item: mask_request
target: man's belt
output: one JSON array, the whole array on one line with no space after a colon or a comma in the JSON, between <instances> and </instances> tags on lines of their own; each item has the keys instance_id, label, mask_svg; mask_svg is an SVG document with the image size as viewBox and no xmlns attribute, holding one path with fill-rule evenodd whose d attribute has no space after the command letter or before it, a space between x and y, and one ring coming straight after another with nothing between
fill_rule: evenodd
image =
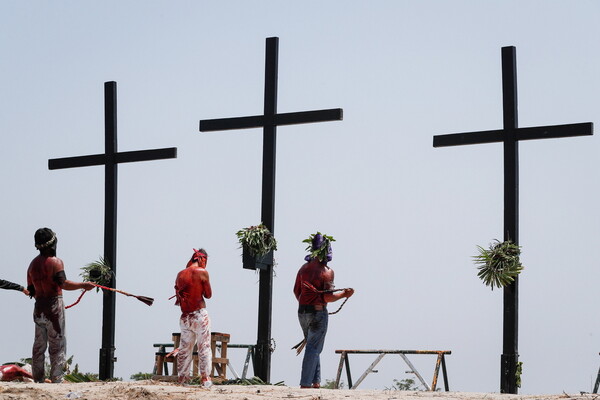
<instances>
[{"instance_id":1,"label":"man's belt","mask_svg":"<svg viewBox=\"0 0 600 400\"><path fill-rule=\"evenodd\" d=\"M326 305L299 305L298 312L299 313L313 313L317 311L321 311L326 310Z\"/></svg>"}]
</instances>

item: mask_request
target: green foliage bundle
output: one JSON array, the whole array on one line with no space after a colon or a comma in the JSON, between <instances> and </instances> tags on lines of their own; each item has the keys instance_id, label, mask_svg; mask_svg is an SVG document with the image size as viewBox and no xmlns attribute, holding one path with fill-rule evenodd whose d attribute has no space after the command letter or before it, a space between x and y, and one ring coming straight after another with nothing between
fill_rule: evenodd
<instances>
[{"instance_id":1,"label":"green foliage bundle","mask_svg":"<svg viewBox=\"0 0 600 400\"><path fill-rule=\"evenodd\" d=\"M333 237L317 232L316 234L312 234L306 239L302 241L309 244L305 250L310 252L309 256L312 260L315 258L322 262L328 261L328 255L330 257L331 243L336 241ZM313 242L316 236L321 236L320 245L317 249L313 249Z\"/></svg>"},{"instance_id":2,"label":"green foliage bundle","mask_svg":"<svg viewBox=\"0 0 600 400\"><path fill-rule=\"evenodd\" d=\"M415 380L411 378L407 378L400 380L394 379L393 381L394 383L391 389L395 390L404 391L415 391L419 390L419 386L415 385Z\"/></svg>"},{"instance_id":3,"label":"green foliage bundle","mask_svg":"<svg viewBox=\"0 0 600 400\"><path fill-rule=\"evenodd\" d=\"M519 275L524 268L520 261L520 246L517 245L510 241L500 242L497 240L490 245L489 249L485 249L480 246L477 246L479 250L480 254L473 257L479 271L478 276L486 286L491 286L492 291L495 287L502 288L513 282L515 277Z\"/></svg>"},{"instance_id":4,"label":"green foliage bundle","mask_svg":"<svg viewBox=\"0 0 600 400\"><path fill-rule=\"evenodd\" d=\"M521 378L523 370L523 363L521 362L517 362L516 371L515 373L516 377L516 387L519 388L521 387L522 382L522 378Z\"/></svg>"},{"instance_id":5,"label":"green foliage bundle","mask_svg":"<svg viewBox=\"0 0 600 400\"><path fill-rule=\"evenodd\" d=\"M81 268L83 272L79 275L82 277L84 282L91 282L100 285L105 286L109 286L112 278L113 274L112 270L107 260L100 256L99 260L92 262ZM96 287L96 291L100 290Z\"/></svg>"},{"instance_id":6,"label":"green foliage bundle","mask_svg":"<svg viewBox=\"0 0 600 400\"><path fill-rule=\"evenodd\" d=\"M130 379L135 381L146 380L151 380L153 376L153 374L151 373L145 373L139 372L130 376Z\"/></svg>"},{"instance_id":7,"label":"green foliage bundle","mask_svg":"<svg viewBox=\"0 0 600 400\"><path fill-rule=\"evenodd\" d=\"M335 382L337 382L333 379L326 379L324 384L321 384L321 389L335 389ZM342 381L340 381L339 385L339 389L344 389L345 387L345 383Z\"/></svg>"},{"instance_id":8,"label":"green foliage bundle","mask_svg":"<svg viewBox=\"0 0 600 400\"><path fill-rule=\"evenodd\" d=\"M251 255L255 257L261 257L273 250L273 251L277 250L277 242L275 238L268 228L262 223L256 226L253 226L239 230L236 234L240 243L241 247L246 246L249 250Z\"/></svg>"},{"instance_id":9,"label":"green foliage bundle","mask_svg":"<svg viewBox=\"0 0 600 400\"><path fill-rule=\"evenodd\" d=\"M81 373L78 369L78 365L76 365L74 370L70 373L65 375L64 378L65 381L73 383L90 382L99 382L98 374L92 373Z\"/></svg>"}]
</instances>

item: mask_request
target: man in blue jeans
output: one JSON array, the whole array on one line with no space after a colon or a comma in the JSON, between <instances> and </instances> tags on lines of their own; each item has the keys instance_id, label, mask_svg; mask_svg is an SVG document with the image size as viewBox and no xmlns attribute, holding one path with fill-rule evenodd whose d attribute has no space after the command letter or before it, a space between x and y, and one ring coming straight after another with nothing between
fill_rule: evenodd
<instances>
[{"instance_id":1,"label":"man in blue jeans","mask_svg":"<svg viewBox=\"0 0 600 400\"><path fill-rule=\"evenodd\" d=\"M311 236L311 254L305 258L306 262L298 272L294 287L294 293L299 303L298 318L306 341L305 352L303 360L300 384L301 388L319 388L321 379L320 368L320 357L323 347L328 325L328 312L326 307L327 303L336 301L342 298L352 297L354 289L346 289L336 292L332 292L334 288L334 272L326 263L331 260L331 251L330 242L333 238L318 233Z\"/></svg>"}]
</instances>

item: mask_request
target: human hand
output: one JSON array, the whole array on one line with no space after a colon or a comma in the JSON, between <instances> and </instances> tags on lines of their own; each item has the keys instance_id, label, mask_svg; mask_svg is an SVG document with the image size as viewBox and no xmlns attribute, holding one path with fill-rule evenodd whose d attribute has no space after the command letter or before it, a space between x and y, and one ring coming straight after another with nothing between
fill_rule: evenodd
<instances>
[{"instance_id":1,"label":"human hand","mask_svg":"<svg viewBox=\"0 0 600 400\"><path fill-rule=\"evenodd\" d=\"M348 289L344 289L344 291L343 296L347 298L351 297L354 293L354 289L352 288L346 288Z\"/></svg>"},{"instance_id":2,"label":"human hand","mask_svg":"<svg viewBox=\"0 0 600 400\"><path fill-rule=\"evenodd\" d=\"M82 288L87 291L91 290L95 288L95 285L91 282L83 282L83 286Z\"/></svg>"},{"instance_id":3,"label":"human hand","mask_svg":"<svg viewBox=\"0 0 600 400\"><path fill-rule=\"evenodd\" d=\"M28 288L25 288L21 291L27 296L31 295L30 294L30 292L26 289Z\"/></svg>"}]
</instances>

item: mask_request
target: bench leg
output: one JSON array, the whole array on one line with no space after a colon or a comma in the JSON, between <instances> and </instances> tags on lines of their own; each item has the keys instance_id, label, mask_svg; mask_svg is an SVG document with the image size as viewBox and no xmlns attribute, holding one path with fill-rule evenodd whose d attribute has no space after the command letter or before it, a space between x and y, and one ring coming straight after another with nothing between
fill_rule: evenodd
<instances>
[{"instance_id":1,"label":"bench leg","mask_svg":"<svg viewBox=\"0 0 600 400\"><path fill-rule=\"evenodd\" d=\"M594 387L592 394L597 394L599 385L600 385L600 368L598 371L597 377Z\"/></svg>"},{"instance_id":2,"label":"bench leg","mask_svg":"<svg viewBox=\"0 0 600 400\"><path fill-rule=\"evenodd\" d=\"M162 355L158 355L160 356L156 356L155 367L155 374L158 375L163 375L164 356Z\"/></svg>"},{"instance_id":3,"label":"bench leg","mask_svg":"<svg viewBox=\"0 0 600 400\"><path fill-rule=\"evenodd\" d=\"M348 382L348 388L351 389L352 389L353 385L351 374L351 372L349 362L349 358L347 353L345 353L344 356L345 363Z\"/></svg>"},{"instance_id":4,"label":"bench leg","mask_svg":"<svg viewBox=\"0 0 600 400\"><path fill-rule=\"evenodd\" d=\"M372 372L374 368L385 355L385 353L380 353L382 354L379 354L375 361L371 364L358 380L354 386L350 389L354 389L358 387L361 382L365 379L368 374Z\"/></svg>"},{"instance_id":5,"label":"bench leg","mask_svg":"<svg viewBox=\"0 0 600 400\"><path fill-rule=\"evenodd\" d=\"M253 357L253 348L251 347L249 347L247 351L246 359L245 360L242 375L242 379L246 379L247 374L248 370L249 363L251 358L252 355Z\"/></svg>"},{"instance_id":6,"label":"bench leg","mask_svg":"<svg viewBox=\"0 0 600 400\"><path fill-rule=\"evenodd\" d=\"M431 391L435 391L436 389L439 371L441 363L442 357L443 359L443 354L438 354L434 371L431 389Z\"/></svg>"},{"instance_id":7,"label":"bench leg","mask_svg":"<svg viewBox=\"0 0 600 400\"><path fill-rule=\"evenodd\" d=\"M449 387L447 373L446 367L445 358L444 354L442 354L442 361L441 359L442 366L442 370L444 382L445 390L447 392L449 391Z\"/></svg>"},{"instance_id":8,"label":"bench leg","mask_svg":"<svg viewBox=\"0 0 600 400\"><path fill-rule=\"evenodd\" d=\"M343 367L344 363L344 358L345 353L342 352L340 358L340 360L336 376L335 384L334 385L334 389L339 389L340 380Z\"/></svg>"},{"instance_id":9,"label":"bench leg","mask_svg":"<svg viewBox=\"0 0 600 400\"><path fill-rule=\"evenodd\" d=\"M431 390L429 386L424 380L423 378L413 365L405 354L400 354L400 355L411 370L419 380L424 387L425 387L427 391Z\"/></svg>"}]
</instances>

